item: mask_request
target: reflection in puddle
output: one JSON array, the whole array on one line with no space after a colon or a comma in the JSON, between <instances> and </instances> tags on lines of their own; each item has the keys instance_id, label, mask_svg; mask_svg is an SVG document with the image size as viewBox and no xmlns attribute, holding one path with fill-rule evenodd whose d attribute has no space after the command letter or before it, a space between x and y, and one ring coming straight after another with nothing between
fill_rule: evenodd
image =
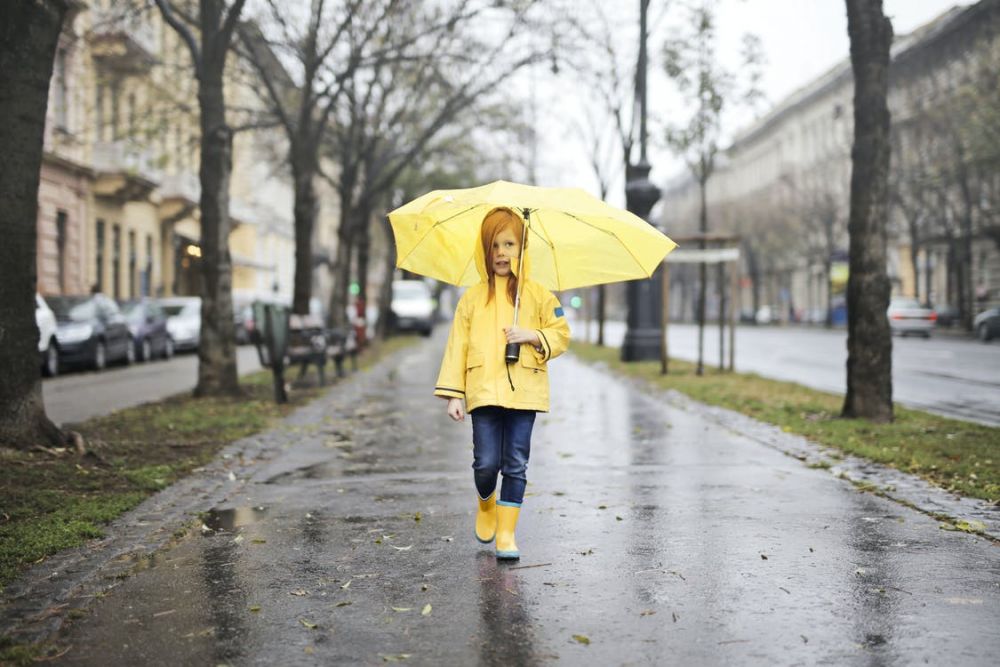
<instances>
[{"instance_id":1,"label":"reflection in puddle","mask_svg":"<svg viewBox=\"0 0 1000 667\"><path fill-rule=\"evenodd\" d=\"M266 514L267 510L263 507L241 507L228 509L211 509L204 519L204 524L213 531L231 531L240 527L253 524L261 520Z\"/></svg>"}]
</instances>

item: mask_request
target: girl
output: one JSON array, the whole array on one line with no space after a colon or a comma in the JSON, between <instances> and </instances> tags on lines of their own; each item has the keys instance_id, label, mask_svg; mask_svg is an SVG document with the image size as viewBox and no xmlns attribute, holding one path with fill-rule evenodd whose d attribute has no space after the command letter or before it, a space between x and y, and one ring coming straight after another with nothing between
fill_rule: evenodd
<instances>
[{"instance_id":1,"label":"girl","mask_svg":"<svg viewBox=\"0 0 1000 667\"><path fill-rule=\"evenodd\" d=\"M570 333L560 302L546 289L527 277L527 262L519 263L524 225L519 215L509 208L495 208L485 216L481 226L481 243L476 245L476 260L482 282L468 289L458 303L434 394L448 400L447 413L454 421L463 421L467 409L472 418L474 455L474 479L479 498L475 529L476 538L486 545L495 539L497 559L519 559L514 533L525 490L531 433L537 411L549 411L547 362L567 350ZM520 344L518 361L505 364L505 346L509 343ZM518 326L512 326L515 296L521 281ZM503 477L499 501L496 497L497 477L502 471Z\"/></svg>"}]
</instances>

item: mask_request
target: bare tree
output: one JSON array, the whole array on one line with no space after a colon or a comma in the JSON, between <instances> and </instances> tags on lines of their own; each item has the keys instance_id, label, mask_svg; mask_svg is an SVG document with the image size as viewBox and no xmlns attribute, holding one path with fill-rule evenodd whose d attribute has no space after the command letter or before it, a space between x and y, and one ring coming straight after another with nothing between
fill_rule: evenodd
<instances>
[{"instance_id":1,"label":"bare tree","mask_svg":"<svg viewBox=\"0 0 1000 667\"><path fill-rule=\"evenodd\" d=\"M865 418L877 422L890 422L893 418L891 360L892 340L886 313L891 287L886 271L888 180L890 153L890 117L887 105L888 71L893 32L890 20L884 15L881 0L846 0L851 60L855 86L850 218L848 223L850 271L847 288L848 330L847 390L841 416Z\"/></svg>"},{"instance_id":2,"label":"bare tree","mask_svg":"<svg viewBox=\"0 0 1000 667\"><path fill-rule=\"evenodd\" d=\"M178 33L190 52L194 74L197 79L200 116L200 213L202 264L201 298L202 302L198 381L194 392L196 396L217 395L236 395L240 393L236 363L232 297L232 266L228 243L231 226L229 208L233 131L227 122L224 83L226 61L245 0L234 0L227 6L226 0L199 0L197 28L186 22L171 0L155 0L165 21Z\"/></svg>"},{"instance_id":3,"label":"bare tree","mask_svg":"<svg viewBox=\"0 0 1000 667\"><path fill-rule=\"evenodd\" d=\"M243 46L241 51L252 65L263 85L263 99L285 132L288 140L288 163L291 167L294 189L295 268L293 312L307 314L312 293L313 233L319 209L315 183L319 170L320 150L330 125L329 121L343 91L343 84L371 55L365 53L371 42L381 42L380 37L397 18L392 16L401 1L364 2L360 0L344 0L333 7L325 0L311 0L305 28L299 30L288 16L288 6L269 0L270 21L281 35L275 40L269 40L254 24L244 23L240 30ZM292 80L274 52L290 53L298 71L299 81ZM350 40L347 35L348 27L358 39Z\"/></svg>"},{"instance_id":4,"label":"bare tree","mask_svg":"<svg viewBox=\"0 0 1000 667\"><path fill-rule=\"evenodd\" d=\"M39 333L35 319L37 212L44 129L50 81L58 40L70 3L62 0L32 0L0 3L0 119L0 143L4 148L4 166L0 174L0 212L6 239L0 246L0 367L4 368L0 391L0 445L19 448L65 444L66 436L48 419L44 406L37 344Z\"/></svg>"},{"instance_id":5,"label":"bare tree","mask_svg":"<svg viewBox=\"0 0 1000 667\"><path fill-rule=\"evenodd\" d=\"M475 14L464 12L444 31L429 33L422 27L435 18L422 13L419 7L409 7L408 21L398 21L388 39L411 44L409 58L379 58L370 68L356 69L345 83L345 103L335 122L333 152L340 170L333 182L341 198L341 217L329 316L336 323L343 321L353 259L356 255L361 296L365 298L370 244L370 227L374 212L383 205L401 174L436 144L460 115L477 113L513 74L527 66L551 57L547 44L533 35L530 14L536 2L526 2L492 9L484 18L492 19L494 35L490 40L479 35L474 22L464 23Z\"/></svg>"},{"instance_id":6,"label":"bare tree","mask_svg":"<svg viewBox=\"0 0 1000 667\"><path fill-rule=\"evenodd\" d=\"M738 87L736 75L721 64L716 54L716 31L714 2L687 6L689 34L666 42L663 50L664 64L667 75L694 108L686 123L669 126L666 137L667 142L685 161L698 185L700 197L699 232L706 235L709 228L707 193L708 183L714 172L721 138L724 106L740 102L752 105L762 96L758 86L762 56L759 39L748 34L744 38L742 77L747 80L747 86ZM697 375L703 374L703 347L707 286L707 266L703 262L699 268L700 280L697 316L699 325Z\"/></svg>"}]
</instances>

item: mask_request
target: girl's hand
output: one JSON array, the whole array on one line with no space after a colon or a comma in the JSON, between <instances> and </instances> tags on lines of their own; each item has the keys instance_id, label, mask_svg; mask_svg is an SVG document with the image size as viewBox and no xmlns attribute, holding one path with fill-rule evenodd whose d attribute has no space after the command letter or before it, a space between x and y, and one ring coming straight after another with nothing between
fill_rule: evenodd
<instances>
[{"instance_id":1,"label":"girl's hand","mask_svg":"<svg viewBox=\"0 0 1000 667\"><path fill-rule=\"evenodd\" d=\"M447 405L447 413L454 421L459 422L464 421L464 408L462 399L456 398L449 398Z\"/></svg>"},{"instance_id":2,"label":"girl's hand","mask_svg":"<svg viewBox=\"0 0 1000 667\"><path fill-rule=\"evenodd\" d=\"M503 329L505 334L507 343L528 343L537 347L541 344L537 332L533 330L521 328L517 326L510 326Z\"/></svg>"}]
</instances>

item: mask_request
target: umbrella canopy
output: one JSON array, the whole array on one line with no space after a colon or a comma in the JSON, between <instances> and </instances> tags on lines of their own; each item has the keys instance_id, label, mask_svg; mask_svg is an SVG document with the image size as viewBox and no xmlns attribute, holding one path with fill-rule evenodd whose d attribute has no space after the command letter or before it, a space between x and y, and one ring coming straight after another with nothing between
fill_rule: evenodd
<instances>
[{"instance_id":1,"label":"umbrella canopy","mask_svg":"<svg viewBox=\"0 0 1000 667\"><path fill-rule=\"evenodd\" d=\"M473 285L483 280L475 258L483 218L493 208L504 206L516 210L527 222L528 245L525 255L530 261L530 278L555 291L650 277L667 253L676 247L675 243L647 222L629 212L612 206L578 188L546 188L496 181L476 188L432 191L392 211L389 216L396 242L397 267L459 286Z\"/></svg>"}]
</instances>

